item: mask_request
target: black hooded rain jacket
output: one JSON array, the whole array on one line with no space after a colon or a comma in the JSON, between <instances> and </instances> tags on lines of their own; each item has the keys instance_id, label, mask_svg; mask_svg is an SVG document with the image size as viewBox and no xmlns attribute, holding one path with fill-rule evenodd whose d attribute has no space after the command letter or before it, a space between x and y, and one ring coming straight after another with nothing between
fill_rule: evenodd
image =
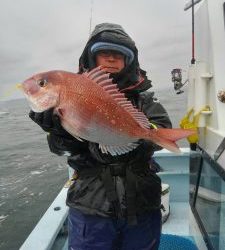
<instances>
[{"instance_id":1,"label":"black hooded rain jacket","mask_svg":"<svg viewBox=\"0 0 225 250\"><path fill-rule=\"evenodd\" d=\"M135 149L129 153L118 156L112 156L108 154L103 154L96 143L86 141L82 142L77 140L71 136L63 137L52 133L48 135L48 142L51 151L59 155L69 152L68 163L78 173L78 178L69 188L67 199L67 205L72 208L78 209L84 213L96 215L115 217L127 217L132 224L135 220L135 216L159 208L161 204L161 183L160 179L151 168L151 159L154 151L162 149L160 147L148 141L140 140L140 145ZM115 74L111 74L113 81L132 103L136 107L144 113L148 117L150 122L159 127L171 128L171 123L167 113L163 107L155 97L153 92L146 91L151 87L151 81L146 77L146 72L140 69L138 59L138 52L134 42L123 29L120 25L104 23L96 26L90 37L79 60L79 73L82 73L95 67L95 59L90 51L90 47L96 42L107 42L119 44L127 47L133 51L134 55L134 59L132 63L124 68L120 73Z\"/></svg>"}]
</instances>

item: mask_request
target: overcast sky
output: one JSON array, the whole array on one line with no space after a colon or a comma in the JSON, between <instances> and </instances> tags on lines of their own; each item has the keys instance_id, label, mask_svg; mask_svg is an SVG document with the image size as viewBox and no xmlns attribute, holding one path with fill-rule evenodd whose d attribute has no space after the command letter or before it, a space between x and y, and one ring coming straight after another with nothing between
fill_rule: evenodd
<instances>
[{"instance_id":1,"label":"overcast sky","mask_svg":"<svg viewBox=\"0 0 225 250\"><path fill-rule=\"evenodd\" d=\"M57 69L72 71L76 71L78 67L78 60L89 36L91 5L92 0L0 0L0 100L5 91L10 90L14 84L22 81L35 73L42 71ZM148 76L153 82L154 88L165 88L168 86L172 86L170 73L173 68L180 67L186 71L191 59L191 11L186 12L183 10L186 0L93 0L92 25L92 30L96 24L104 22L112 22L121 24L129 35L134 39L139 50L139 61L142 68L148 72ZM23 97L23 95L17 91L8 98L14 98Z\"/></svg>"}]
</instances>

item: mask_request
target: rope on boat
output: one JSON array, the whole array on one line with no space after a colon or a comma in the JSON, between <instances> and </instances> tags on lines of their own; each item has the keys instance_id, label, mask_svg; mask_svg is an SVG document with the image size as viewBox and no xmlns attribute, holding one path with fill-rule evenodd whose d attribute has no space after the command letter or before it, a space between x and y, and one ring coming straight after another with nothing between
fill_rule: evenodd
<instances>
[{"instance_id":1,"label":"rope on boat","mask_svg":"<svg viewBox=\"0 0 225 250\"><path fill-rule=\"evenodd\" d=\"M192 108L188 111L186 115L181 119L180 123L180 127L184 129L192 129L196 130L196 133L192 135L187 137L187 139L189 142L189 143L193 144L198 142L199 138L197 131L199 126L199 122L200 116L203 110L204 111L210 111L210 107L208 106L206 106L203 108L194 115L194 109ZM192 120L189 119L192 117Z\"/></svg>"}]
</instances>

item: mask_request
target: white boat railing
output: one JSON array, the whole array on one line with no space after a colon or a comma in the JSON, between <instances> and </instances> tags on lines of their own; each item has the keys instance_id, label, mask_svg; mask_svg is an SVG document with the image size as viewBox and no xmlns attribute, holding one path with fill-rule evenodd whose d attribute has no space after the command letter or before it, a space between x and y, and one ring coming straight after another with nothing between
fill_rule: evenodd
<instances>
[{"instance_id":1,"label":"white boat railing","mask_svg":"<svg viewBox=\"0 0 225 250\"><path fill-rule=\"evenodd\" d=\"M30 234L26 240L20 248L20 250L29 250L34 249L43 250L47 250L51 249L52 246L67 217L68 212L68 208L66 205L65 201L68 188L67 186L64 186L58 195L45 213L41 219Z\"/></svg>"}]
</instances>

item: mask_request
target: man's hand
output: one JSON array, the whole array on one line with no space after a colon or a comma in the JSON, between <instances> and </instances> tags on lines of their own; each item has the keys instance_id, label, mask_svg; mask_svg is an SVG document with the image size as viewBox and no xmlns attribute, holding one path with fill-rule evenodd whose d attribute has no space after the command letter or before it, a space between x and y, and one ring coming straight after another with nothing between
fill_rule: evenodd
<instances>
[{"instance_id":1,"label":"man's hand","mask_svg":"<svg viewBox=\"0 0 225 250\"><path fill-rule=\"evenodd\" d=\"M55 114L53 114L53 109L53 108L40 113L37 113L31 110L29 114L29 117L36 123L45 131L51 133L57 134L63 136L70 136L70 135L61 125L60 118Z\"/></svg>"}]
</instances>

